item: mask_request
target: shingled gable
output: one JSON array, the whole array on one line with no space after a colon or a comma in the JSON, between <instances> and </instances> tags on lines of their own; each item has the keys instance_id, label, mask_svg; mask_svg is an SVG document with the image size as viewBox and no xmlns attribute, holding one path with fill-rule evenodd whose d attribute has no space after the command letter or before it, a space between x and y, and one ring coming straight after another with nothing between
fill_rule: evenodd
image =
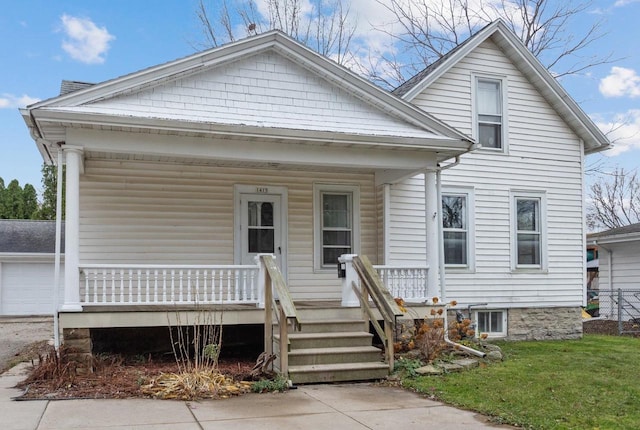
<instances>
[{"instance_id":1,"label":"shingled gable","mask_svg":"<svg viewBox=\"0 0 640 430\"><path fill-rule=\"evenodd\" d=\"M414 147L427 140L463 153L473 140L423 111L370 83L347 69L301 45L279 31L266 33L101 83L85 87L32 105L22 111L23 117L40 143L52 145L58 139L64 139L63 123L99 123L103 126L138 127L156 128L167 127L190 129L200 132L222 131L226 133L239 133L241 128L255 134L266 133L270 130L284 130L284 134L291 134L291 130L296 130L294 134L304 135L304 131L330 134L319 137L338 141L346 134L352 139L384 138L392 144L394 138L401 143ZM188 79L263 53L274 53L300 67L319 79L339 89L343 95L350 97L361 107L368 107L376 115L384 120L378 130L360 124L359 129L345 132L339 129L317 130L292 120L290 124L262 124L236 119L227 123L215 123L210 112L201 118L189 115L180 109L175 109L171 115L155 116L141 109L133 114L111 110L108 102L120 99L133 100L138 93L154 91L179 80ZM398 125L384 132L384 121ZM324 121L325 126L331 126L331 121Z\"/></svg>"},{"instance_id":2,"label":"shingled gable","mask_svg":"<svg viewBox=\"0 0 640 430\"><path fill-rule=\"evenodd\" d=\"M551 74L506 25L503 20L497 20L488 25L438 60L395 89L393 93L409 102L438 79L486 40L490 38L529 80L532 84L564 120L583 141L586 154L598 152L609 148L610 144L609 140Z\"/></svg>"}]
</instances>

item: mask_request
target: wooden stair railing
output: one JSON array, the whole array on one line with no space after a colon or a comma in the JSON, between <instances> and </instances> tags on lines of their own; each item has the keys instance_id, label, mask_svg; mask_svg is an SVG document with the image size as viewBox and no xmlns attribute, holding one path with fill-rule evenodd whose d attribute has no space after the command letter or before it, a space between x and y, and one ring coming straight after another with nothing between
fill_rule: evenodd
<instances>
[{"instance_id":1,"label":"wooden stair railing","mask_svg":"<svg viewBox=\"0 0 640 430\"><path fill-rule=\"evenodd\" d=\"M394 365L394 348L393 344L396 321L396 317L403 314L389 291L382 282L378 274L367 257L363 255L353 257L353 266L356 271L361 282L361 289L353 282L352 287L356 293L360 303L368 331L368 324L370 321L378 335L383 342L385 347L385 358L389 366L390 371L393 371ZM378 310L384 322L384 330L380 325L369 303L369 298Z\"/></svg>"},{"instance_id":2,"label":"wooden stair railing","mask_svg":"<svg viewBox=\"0 0 640 430\"><path fill-rule=\"evenodd\" d=\"M278 324L280 338L279 342L280 372L284 377L288 379L288 356L290 345L288 334L288 324L292 323L294 330L301 330L300 320L286 284L273 256L269 255L261 255L260 258L265 268L265 334L264 338L265 346L265 352L269 355L273 355L273 311L276 310L276 316ZM278 301L275 300L274 289L277 294Z\"/></svg>"}]
</instances>

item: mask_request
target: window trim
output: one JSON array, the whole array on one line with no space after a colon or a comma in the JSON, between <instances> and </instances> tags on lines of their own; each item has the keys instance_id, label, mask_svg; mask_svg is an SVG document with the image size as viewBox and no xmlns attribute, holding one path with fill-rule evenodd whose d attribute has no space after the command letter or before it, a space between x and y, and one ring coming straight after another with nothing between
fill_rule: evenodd
<instances>
[{"instance_id":1,"label":"window trim","mask_svg":"<svg viewBox=\"0 0 640 430\"><path fill-rule=\"evenodd\" d=\"M508 152L508 92L507 77L504 76L480 73L472 73L471 105L472 109L472 136L479 144L479 127L478 98L478 83L480 80L500 82L502 109L502 115L501 138L502 146L499 148L485 147L481 146L481 150L507 154Z\"/></svg>"},{"instance_id":2,"label":"window trim","mask_svg":"<svg viewBox=\"0 0 640 430\"><path fill-rule=\"evenodd\" d=\"M478 339L483 333L486 333L488 338L502 338L506 337L508 333L508 329L507 325L508 321L508 313L506 309L483 309L474 311L475 334ZM490 332L481 332L479 329L479 313L493 313L502 313L502 331Z\"/></svg>"},{"instance_id":3,"label":"window trim","mask_svg":"<svg viewBox=\"0 0 640 430\"><path fill-rule=\"evenodd\" d=\"M351 208L352 212L351 227L352 234L351 241L351 250L352 254L359 254L360 250L360 188L358 185L338 184L313 183L313 203L314 243L313 247L314 253L314 272L322 272L324 273L337 270L332 266L322 266L322 254L323 250L322 233L322 210L321 197L323 193L351 194Z\"/></svg>"},{"instance_id":4,"label":"window trim","mask_svg":"<svg viewBox=\"0 0 640 430\"><path fill-rule=\"evenodd\" d=\"M445 264L446 269L458 271L466 271L473 272L475 268L475 205L474 188L470 187L443 187L441 193L442 197L449 195L465 196L467 203L467 264ZM443 226L442 231L443 235L442 239L444 247L444 236L445 228ZM442 202L440 202L440 209L442 212Z\"/></svg>"},{"instance_id":5,"label":"window trim","mask_svg":"<svg viewBox=\"0 0 640 430\"><path fill-rule=\"evenodd\" d=\"M511 228L511 270L515 272L537 272L546 271L548 267L547 234L547 216L546 193L541 191L510 190L510 210L511 214L510 218ZM539 200L540 247L540 264L518 264L518 240L517 217L517 199L535 200Z\"/></svg>"}]
</instances>

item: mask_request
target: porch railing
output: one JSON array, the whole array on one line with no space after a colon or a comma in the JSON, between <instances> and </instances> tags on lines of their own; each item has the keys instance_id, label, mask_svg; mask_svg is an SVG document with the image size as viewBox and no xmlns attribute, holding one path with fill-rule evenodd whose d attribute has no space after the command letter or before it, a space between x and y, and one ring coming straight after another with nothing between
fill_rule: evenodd
<instances>
[{"instance_id":1,"label":"porch railing","mask_svg":"<svg viewBox=\"0 0 640 430\"><path fill-rule=\"evenodd\" d=\"M125 265L95 264L80 267L80 298L82 306L104 305L187 304L199 303L204 304L222 304L259 303L260 297L258 274L259 265Z\"/></svg>"},{"instance_id":2,"label":"porch railing","mask_svg":"<svg viewBox=\"0 0 640 430\"><path fill-rule=\"evenodd\" d=\"M366 256L353 256L353 267L357 274L360 281L360 288L355 281L351 285L358 298L367 326L371 323L385 346L385 359L389 366L390 372L394 370L394 336L397 317L403 315L390 292L381 281L374 268ZM370 305L370 300L377 309L385 325L380 326Z\"/></svg>"},{"instance_id":3,"label":"porch railing","mask_svg":"<svg viewBox=\"0 0 640 430\"><path fill-rule=\"evenodd\" d=\"M383 283L391 293L393 297L400 297L407 301L423 301L429 299L428 290L428 276L429 266L404 266L376 265L373 266Z\"/></svg>"}]
</instances>

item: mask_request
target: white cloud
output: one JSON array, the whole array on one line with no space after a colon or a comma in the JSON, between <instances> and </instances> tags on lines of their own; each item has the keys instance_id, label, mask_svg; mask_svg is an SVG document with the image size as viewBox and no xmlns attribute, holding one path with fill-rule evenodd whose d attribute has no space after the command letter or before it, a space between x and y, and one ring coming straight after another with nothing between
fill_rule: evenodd
<instances>
[{"instance_id":1,"label":"white cloud","mask_svg":"<svg viewBox=\"0 0 640 430\"><path fill-rule=\"evenodd\" d=\"M595 121L597 125L608 137L613 144L613 148L602 153L608 156L616 156L628 151L636 149L640 149L640 109L633 109L623 114L618 114L608 120L602 119Z\"/></svg>"},{"instance_id":2,"label":"white cloud","mask_svg":"<svg viewBox=\"0 0 640 430\"><path fill-rule=\"evenodd\" d=\"M0 95L0 109L8 109L19 108L27 106L40 101L40 99L28 96L28 95L17 96L10 94L5 93Z\"/></svg>"},{"instance_id":3,"label":"white cloud","mask_svg":"<svg viewBox=\"0 0 640 430\"><path fill-rule=\"evenodd\" d=\"M109 49L110 42L115 39L115 36L111 35L105 27L98 27L94 22L87 18L83 18L75 17L64 14L61 18L63 28L66 38L62 44L62 48L66 52L74 59L87 64L102 64L105 60L104 56Z\"/></svg>"},{"instance_id":4,"label":"white cloud","mask_svg":"<svg viewBox=\"0 0 640 430\"><path fill-rule=\"evenodd\" d=\"M618 0L614 3L613 7L622 7L630 4L639 2L640 0Z\"/></svg>"},{"instance_id":5,"label":"white cloud","mask_svg":"<svg viewBox=\"0 0 640 430\"><path fill-rule=\"evenodd\" d=\"M599 88L601 94L606 97L621 97L626 96L634 98L636 97L640 97L640 76L632 69L620 67L612 67L610 74L600 81Z\"/></svg>"}]
</instances>

